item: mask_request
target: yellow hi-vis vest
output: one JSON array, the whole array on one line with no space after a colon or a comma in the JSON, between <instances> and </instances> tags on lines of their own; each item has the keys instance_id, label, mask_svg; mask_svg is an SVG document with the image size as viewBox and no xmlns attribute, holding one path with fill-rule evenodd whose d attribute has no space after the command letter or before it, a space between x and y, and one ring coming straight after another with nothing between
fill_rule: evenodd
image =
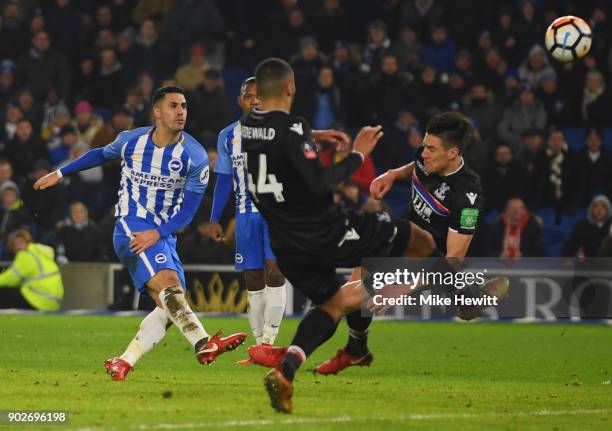
<instances>
[{"instance_id":1,"label":"yellow hi-vis vest","mask_svg":"<svg viewBox=\"0 0 612 431\"><path fill-rule=\"evenodd\" d=\"M51 311L59 310L64 291L61 275L58 267L54 260L54 250L50 247L42 244L30 243L25 250L19 251L11 265L7 270L0 274L0 288L7 287L20 287L20 292L28 303L38 310Z\"/></svg>"}]
</instances>

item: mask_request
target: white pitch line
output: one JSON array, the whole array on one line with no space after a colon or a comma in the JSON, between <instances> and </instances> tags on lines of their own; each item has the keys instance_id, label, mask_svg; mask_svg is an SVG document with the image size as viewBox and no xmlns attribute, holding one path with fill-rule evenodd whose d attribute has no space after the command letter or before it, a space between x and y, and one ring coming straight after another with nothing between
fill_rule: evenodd
<instances>
[{"instance_id":1,"label":"white pitch line","mask_svg":"<svg viewBox=\"0 0 612 431\"><path fill-rule=\"evenodd\" d=\"M612 412L612 409L585 409L563 410L548 410L547 409L529 412L450 413L414 414L392 417L353 417L345 416L322 418L291 418L279 420L264 419L260 420L237 420L218 422L209 422L174 424L163 423L147 425L143 424L131 427L130 429L147 431L154 430L197 429L220 428L231 428L261 426L295 425L304 424L319 424L353 422L365 422L369 421L380 422L398 422L450 419L472 419L496 417L537 417L583 415L607 413ZM72 429L67 431L101 431L113 428L85 427L84 428Z\"/></svg>"}]
</instances>

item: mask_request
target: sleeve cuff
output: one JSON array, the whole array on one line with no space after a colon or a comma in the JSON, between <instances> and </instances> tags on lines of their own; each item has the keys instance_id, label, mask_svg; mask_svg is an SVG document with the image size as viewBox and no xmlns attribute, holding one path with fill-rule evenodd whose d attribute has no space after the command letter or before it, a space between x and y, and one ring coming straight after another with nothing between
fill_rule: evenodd
<instances>
[{"instance_id":1,"label":"sleeve cuff","mask_svg":"<svg viewBox=\"0 0 612 431\"><path fill-rule=\"evenodd\" d=\"M363 163L365 161L365 157L363 153L362 153L358 151L354 150L350 153L358 155L361 159L361 163Z\"/></svg>"},{"instance_id":2,"label":"sleeve cuff","mask_svg":"<svg viewBox=\"0 0 612 431\"><path fill-rule=\"evenodd\" d=\"M63 178L64 175L63 174L61 170L62 169L58 169L55 171L58 176L60 179Z\"/></svg>"}]
</instances>

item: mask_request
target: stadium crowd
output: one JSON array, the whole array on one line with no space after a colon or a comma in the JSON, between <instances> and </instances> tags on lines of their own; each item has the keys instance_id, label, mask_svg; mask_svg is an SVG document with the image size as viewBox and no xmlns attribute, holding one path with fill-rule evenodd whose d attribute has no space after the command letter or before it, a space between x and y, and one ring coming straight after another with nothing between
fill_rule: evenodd
<instances>
[{"instance_id":1,"label":"stadium crowd","mask_svg":"<svg viewBox=\"0 0 612 431\"><path fill-rule=\"evenodd\" d=\"M474 125L474 134L464 159L483 179L486 211L469 254L477 256L612 256L612 204L612 95L607 86L612 77L612 9L607 1L571 0L443 1L439 0L79 0L3 0L0 30L0 216L1 260L13 258L4 240L17 228L28 227L37 241L53 246L63 261L115 261L112 245L113 213L121 167L113 162L64 179L62 186L34 193L32 184L47 173L93 148L107 145L120 131L150 124L150 93L160 85L177 84L188 90L189 115L186 129L206 147L214 167L217 133L240 115L235 101L240 85L261 59L272 56L289 59L296 73L297 92L294 109L317 129L337 128L352 133L364 124L383 124L386 136L349 182L339 186L334 197L346 206L371 211L387 208L401 214L410 199L409 184L398 184L384 203L369 198L369 184L377 174L410 161L430 115L447 109L463 112ZM185 262L233 263L232 204L227 206L224 221L231 235L224 246L208 238L211 199L215 178L213 174L206 199L190 228L179 234L179 253ZM583 17L593 28L593 44L588 57L565 65L552 60L542 46L546 25L565 13ZM323 163L335 163L346 155L324 147L320 155Z\"/></svg>"}]
</instances>

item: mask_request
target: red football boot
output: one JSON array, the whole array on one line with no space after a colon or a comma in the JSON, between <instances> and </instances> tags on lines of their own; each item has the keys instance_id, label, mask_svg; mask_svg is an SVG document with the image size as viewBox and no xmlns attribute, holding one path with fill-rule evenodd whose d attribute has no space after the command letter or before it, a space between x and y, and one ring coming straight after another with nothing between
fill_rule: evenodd
<instances>
[{"instance_id":1,"label":"red football boot","mask_svg":"<svg viewBox=\"0 0 612 431\"><path fill-rule=\"evenodd\" d=\"M370 366L373 360L373 356L371 352L367 352L364 356L360 357L353 356L349 354L343 349L338 349L336 356L319 365L316 369L316 373L324 375L332 374L336 374L348 367L353 366Z\"/></svg>"},{"instance_id":2,"label":"red football boot","mask_svg":"<svg viewBox=\"0 0 612 431\"><path fill-rule=\"evenodd\" d=\"M113 380L118 381L122 381L126 379L127 375L130 371L133 371L133 367L126 361L120 358L116 357L106 360L104 363L107 372Z\"/></svg>"},{"instance_id":3,"label":"red football boot","mask_svg":"<svg viewBox=\"0 0 612 431\"><path fill-rule=\"evenodd\" d=\"M280 365L287 351L287 347L275 347L267 343L261 343L261 344L248 347L248 354L254 363L269 368L274 368Z\"/></svg>"},{"instance_id":4,"label":"red football boot","mask_svg":"<svg viewBox=\"0 0 612 431\"><path fill-rule=\"evenodd\" d=\"M205 344L201 345L196 345L196 357L200 363L208 365L212 364L220 354L234 350L244 343L247 337L246 333L237 333L223 338L221 331L219 331L212 336L211 336Z\"/></svg>"}]
</instances>

